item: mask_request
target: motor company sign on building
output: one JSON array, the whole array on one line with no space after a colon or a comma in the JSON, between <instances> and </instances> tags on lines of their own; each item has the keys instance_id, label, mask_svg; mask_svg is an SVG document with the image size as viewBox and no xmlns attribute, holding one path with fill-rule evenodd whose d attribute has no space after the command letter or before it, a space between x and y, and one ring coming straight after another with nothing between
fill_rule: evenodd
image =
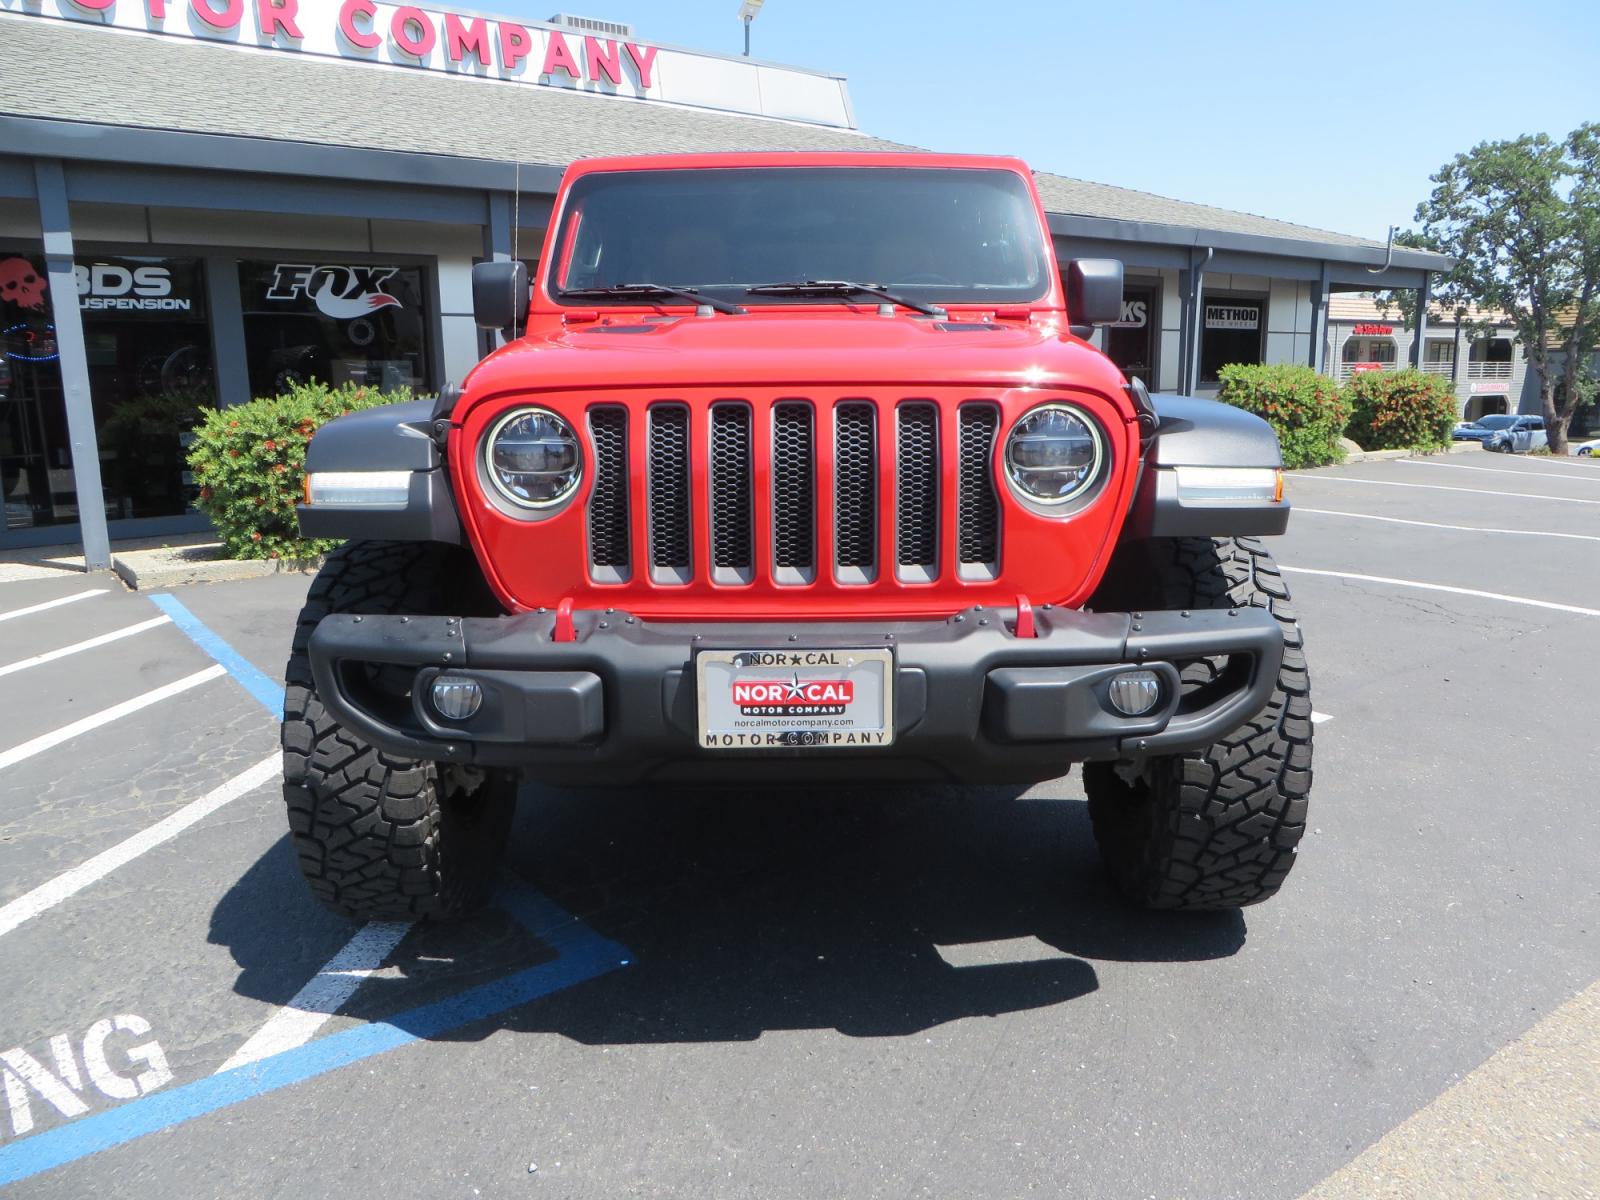
<instances>
[{"instance_id":1,"label":"motor company sign on building","mask_svg":"<svg viewBox=\"0 0 1600 1200\"><path fill-rule=\"evenodd\" d=\"M120 29L290 53L315 55L619 96L647 99L849 127L854 124L842 78L613 37L572 26L520 21L434 7L363 0L0 0L0 11L42 18L92 23Z\"/></svg>"}]
</instances>

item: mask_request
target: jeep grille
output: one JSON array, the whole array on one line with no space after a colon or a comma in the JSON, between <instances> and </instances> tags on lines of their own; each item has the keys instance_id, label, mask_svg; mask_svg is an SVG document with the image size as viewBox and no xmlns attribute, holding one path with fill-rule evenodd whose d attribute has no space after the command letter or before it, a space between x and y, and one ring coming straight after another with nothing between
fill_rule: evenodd
<instances>
[{"instance_id":1,"label":"jeep grille","mask_svg":"<svg viewBox=\"0 0 1600 1200\"><path fill-rule=\"evenodd\" d=\"M641 422L630 422L625 405L601 403L587 412L594 480L588 503L589 566L595 582L621 582L640 574L659 587L707 579L720 584L747 583L767 573L777 585L813 585L824 570L839 585L934 582L952 571L963 580L994 580L1001 570L1001 514L992 471L999 407L987 401L944 402L912 397L897 402L845 396L833 402L784 397L763 403L733 398L716 400L699 416L681 401L650 402ZM708 502L694 505L691 470L697 441L703 443ZM643 425L643 479L629 472L635 425ZM940 445L955 449L954 496L946 496ZM954 521L953 564L940 560L943 522ZM642 540L630 526L630 500L648 515ZM828 462L819 462L818 445L829 448Z\"/></svg>"}]
</instances>

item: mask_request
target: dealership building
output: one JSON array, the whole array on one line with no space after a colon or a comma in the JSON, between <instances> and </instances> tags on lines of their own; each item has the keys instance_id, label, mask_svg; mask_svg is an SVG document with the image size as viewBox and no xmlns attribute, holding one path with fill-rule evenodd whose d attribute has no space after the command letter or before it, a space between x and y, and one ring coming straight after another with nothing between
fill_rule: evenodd
<instances>
[{"instance_id":1,"label":"dealership building","mask_svg":"<svg viewBox=\"0 0 1600 1200\"><path fill-rule=\"evenodd\" d=\"M563 14L543 23L368 0L0 0L0 374L0 548L81 542L90 567L107 563L110 539L204 530L183 454L198 409L241 402L308 378L432 391L463 375L491 346L471 318L470 267L483 260L536 259L562 167L581 156L644 152L907 149L859 130L844 78L832 74L647 42L627 26ZM1208 394L1225 362L1295 362L1336 373L1329 307L1341 294L1400 288L1427 292L1440 255L1042 172L1037 178L1058 255L1119 257L1128 266L1123 322L1095 335L1111 356L1158 391ZM1437 329L1407 338L1405 355L1422 365ZM965 149L1006 154L1004 142Z\"/></svg>"}]
</instances>

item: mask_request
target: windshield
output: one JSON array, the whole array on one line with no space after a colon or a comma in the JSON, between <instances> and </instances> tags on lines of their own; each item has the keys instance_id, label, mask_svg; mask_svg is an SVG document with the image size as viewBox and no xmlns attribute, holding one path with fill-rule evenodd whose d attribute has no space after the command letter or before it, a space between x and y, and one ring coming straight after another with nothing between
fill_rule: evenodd
<instances>
[{"instance_id":1,"label":"windshield","mask_svg":"<svg viewBox=\"0 0 1600 1200\"><path fill-rule=\"evenodd\" d=\"M598 173L574 182L548 269L551 296L566 304L640 304L639 296L562 298L561 291L645 283L693 288L741 304L842 303L838 295L748 295L745 289L756 285L814 280L846 280L881 285L922 302L1025 303L1047 295L1051 265L1025 179L1009 170L924 168L784 168L691 169ZM684 303L663 295L658 303Z\"/></svg>"},{"instance_id":2,"label":"windshield","mask_svg":"<svg viewBox=\"0 0 1600 1200\"><path fill-rule=\"evenodd\" d=\"M1517 418L1510 415L1491 415L1479 419L1477 423L1479 427L1492 430L1506 429L1513 425Z\"/></svg>"}]
</instances>

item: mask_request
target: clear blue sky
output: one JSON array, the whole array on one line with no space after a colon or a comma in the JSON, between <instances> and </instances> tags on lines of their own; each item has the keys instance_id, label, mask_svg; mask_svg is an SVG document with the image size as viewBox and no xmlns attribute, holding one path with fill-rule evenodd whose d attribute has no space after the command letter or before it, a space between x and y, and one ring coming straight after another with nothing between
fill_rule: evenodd
<instances>
[{"instance_id":1,"label":"clear blue sky","mask_svg":"<svg viewBox=\"0 0 1600 1200\"><path fill-rule=\"evenodd\" d=\"M1600 2L1593 0L1339 4L1197 2L1081 3L1064 0L989 6L972 0L887 3L835 0L768 0L753 27L754 56L847 75L859 124L866 133L931 149L1021 154L1036 168L1381 239L1390 223L1409 225L1433 170L1479 141L1541 131L1557 136L1600 115ZM734 54L743 48L738 0L481 0L468 5L541 20L558 11L631 22L639 38Z\"/></svg>"}]
</instances>

